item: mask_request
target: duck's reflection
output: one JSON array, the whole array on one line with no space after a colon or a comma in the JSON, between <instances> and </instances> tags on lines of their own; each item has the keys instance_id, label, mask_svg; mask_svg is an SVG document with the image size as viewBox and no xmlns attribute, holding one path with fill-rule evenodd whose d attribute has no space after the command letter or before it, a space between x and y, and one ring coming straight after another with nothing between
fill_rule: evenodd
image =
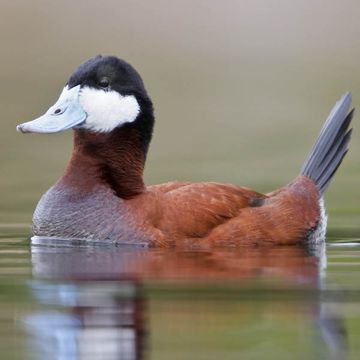
<instances>
[{"instance_id":1,"label":"duck's reflection","mask_svg":"<svg viewBox=\"0 0 360 360\"><path fill-rule=\"evenodd\" d=\"M317 327L317 332L324 339L316 344L317 349L321 348L326 354L325 358L341 358L346 352L346 334L341 321L333 312L329 313L317 295L320 288L324 264L324 246L317 247L314 252L302 247L259 248L255 249L195 251L155 250L109 247L87 247L57 248L32 246L32 262L34 279L29 285L35 297L40 304L45 305L44 309L26 317L27 328L32 332L32 342L37 359L143 359L145 355L146 333L149 328L147 320L146 294L142 289L142 283L172 284L173 288L182 283L196 285L200 283L208 286L230 284L240 293L246 288L260 281L261 287L265 286L265 291L288 290L304 291L311 295L303 305L306 313Z\"/></svg>"},{"instance_id":2,"label":"duck's reflection","mask_svg":"<svg viewBox=\"0 0 360 360\"><path fill-rule=\"evenodd\" d=\"M114 280L104 279L100 280L78 279L76 281L70 282L53 283L35 280L30 283L31 290L39 303L46 306L52 304L52 309L34 313L26 318L26 325L35 336L34 340L36 358L49 359L121 359L129 360L142 359L142 355L145 326L143 317L144 311L144 304L136 282L129 280Z\"/></svg>"}]
</instances>

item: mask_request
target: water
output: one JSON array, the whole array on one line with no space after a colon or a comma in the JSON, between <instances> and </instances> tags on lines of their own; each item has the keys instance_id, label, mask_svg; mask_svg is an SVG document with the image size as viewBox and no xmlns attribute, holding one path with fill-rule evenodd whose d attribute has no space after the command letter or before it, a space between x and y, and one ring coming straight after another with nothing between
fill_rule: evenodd
<instances>
[{"instance_id":1,"label":"water","mask_svg":"<svg viewBox=\"0 0 360 360\"><path fill-rule=\"evenodd\" d=\"M220 359L263 359L265 355L269 359L359 359L360 353L358 339L360 335L360 243L354 238L328 239L328 244L311 249L301 247L257 248L253 249L198 251L184 251L105 246L45 246L31 245L27 239L27 232L25 228L2 226L0 242L0 346L3 359Z\"/></svg>"}]
</instances>

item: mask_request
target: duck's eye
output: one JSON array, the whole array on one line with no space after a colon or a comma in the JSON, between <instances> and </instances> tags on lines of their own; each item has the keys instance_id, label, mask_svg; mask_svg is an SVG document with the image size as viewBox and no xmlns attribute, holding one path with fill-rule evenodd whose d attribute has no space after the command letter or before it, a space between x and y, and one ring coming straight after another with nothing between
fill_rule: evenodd
<instances>
[{"instance_id":1,"label":"duck's eye","mask_svg":"<svg viewBox=\"0 0 360 360\"><path fill-rule=\"evenodd\" d=\"M108 88L110 84L109 79L105 78L103 78L99 81L98 85L102 88L106 89Z\"/></svg>"}]
</instances>

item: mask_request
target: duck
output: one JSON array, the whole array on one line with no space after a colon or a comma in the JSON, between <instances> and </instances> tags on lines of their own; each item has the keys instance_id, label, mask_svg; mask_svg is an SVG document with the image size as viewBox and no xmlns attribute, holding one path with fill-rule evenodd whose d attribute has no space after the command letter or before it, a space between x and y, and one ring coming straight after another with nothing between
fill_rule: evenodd
<instances>
[{"instance_id":1,"label":"duck","mask_svg":"<svg viewBox=\"0 0 360 360\"><path fill-rule=\"evenodd\" d=\"M55 104L37 119L17 125L17 131L24 133L58 133L69 129L73 130L73 149L71 157L63 175L40 199L34 212L32 229L34 238L76 239L89 243L94 242L155 247L188 247L193 248L290 245L321 241L325 237L327 219L323 198L326 190L348 150L352 131L350 125L355 109L350 110L352 98L351 93L346 93L335 105L327 119L298 176L288 184L274 191L264 194L245 187L227 183L174 181L162 184L145 186L143 176L145 163L155 123L153 104L145 88L142 78L132 65L118 57L98 55L89 59L80 65L70 77Z\"/></svg>"}]
</instances>

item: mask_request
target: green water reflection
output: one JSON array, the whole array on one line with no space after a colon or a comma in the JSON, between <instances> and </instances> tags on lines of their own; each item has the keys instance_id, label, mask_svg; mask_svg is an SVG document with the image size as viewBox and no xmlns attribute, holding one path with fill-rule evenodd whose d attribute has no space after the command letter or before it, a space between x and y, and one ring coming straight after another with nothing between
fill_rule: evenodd
<instances>
[{"instance_id":1,"label":"green water reflection","mask_svg":"<svg viewBox=\"0 0 360 360\"><path fill-rule=\"evenodd\" d=\"M360 298L360 248L354 239L343 239L343 243L330 240L326 248L307 249L300 247L211 251L206 252L133 249L129 248L103 247L58 248L31 246L21 234L22 228L2 229L0 244L0 346L3 358L20 359L96 359L101 357L111 359L217 359L221 357L228 359L263 359L265 354L268 359L358 359L360 348L357 340L360 334L360 314L358 305Z\"/></svg>"}]
</instances>

